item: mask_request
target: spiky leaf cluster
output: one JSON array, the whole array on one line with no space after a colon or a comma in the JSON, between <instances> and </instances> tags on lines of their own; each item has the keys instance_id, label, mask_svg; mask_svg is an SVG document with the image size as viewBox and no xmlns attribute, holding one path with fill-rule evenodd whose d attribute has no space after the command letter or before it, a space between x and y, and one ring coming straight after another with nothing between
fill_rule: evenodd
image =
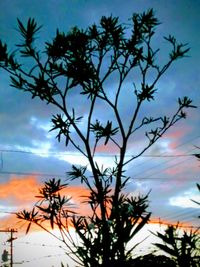
<instances>
[{"instance_id":1,"label":"spiky leaf cluster","mask_svg":"<svg viewBox=\"0 0 200 267\"><path fill-rule=\"evenodd\" d=\"M153 245L157 246L160 249L168 254L173 258L175 259L178 266L183 267L192 267L190 266L198 267L199 263L200 255L200 237L198 232L198 228L196 231L191 230L189 233L187 230L183 230L183 234L180 233L180 229L178 224L177 226L170 225L166 229L164 234L157 232L157 237L159 237L163 242L163 244L157 243Z\"/></svg>"}]
</instances>

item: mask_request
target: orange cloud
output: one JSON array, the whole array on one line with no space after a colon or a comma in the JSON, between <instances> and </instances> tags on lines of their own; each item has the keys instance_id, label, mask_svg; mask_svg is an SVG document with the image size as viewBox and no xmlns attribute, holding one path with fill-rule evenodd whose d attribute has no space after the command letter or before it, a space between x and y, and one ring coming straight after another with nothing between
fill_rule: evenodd
<instances>
[{"instance_id":1,"label":"orange cloud","mask_svg":"<svg viewBox=\"0 0 200 267\"><path fill-rule=\"evenodd\" d=\"M17 177L13 177L6 183L1 183L0 186L0 200L10 200L15 204L19 204L24 203L31 202L34 200L34 196L38 193L38 189L40 185L40 184L35 177L29 176L21 179Z\"/></svg>"}]
</instances>

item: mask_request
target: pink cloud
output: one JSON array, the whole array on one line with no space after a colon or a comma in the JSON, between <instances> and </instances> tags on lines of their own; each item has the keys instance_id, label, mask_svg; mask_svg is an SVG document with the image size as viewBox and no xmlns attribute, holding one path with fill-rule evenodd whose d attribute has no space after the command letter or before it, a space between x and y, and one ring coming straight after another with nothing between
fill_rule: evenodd
<instances>
[{"instance_id":1,"label":"pink cloud","mask_svg":"<svg viewBox=\"0 0 200 267\"><path fill-rule=\"evenodd\" d=\"M163 137L163 139L166 139L170 141L169 146L169 148L174 149L181 143L181 139L185 136L189 134L191 132L191 128L187 126L184 125L183 127L173 128L171 128L171 130L167 132L166 133Z\"/></svg>"},{"instance_id":2,"label":"pink cloud","mask_svg":"<svg viewBox=\"0 0 200 267\"><path fill-rule=\"evenodd\" d=\"M114 154L119 153L119 148L114 144L110 142L106 145L103 144L98 146L97 145L96 152L101 153L106 153L111 154L116 153Z\"/></svg>"}]
</instances>

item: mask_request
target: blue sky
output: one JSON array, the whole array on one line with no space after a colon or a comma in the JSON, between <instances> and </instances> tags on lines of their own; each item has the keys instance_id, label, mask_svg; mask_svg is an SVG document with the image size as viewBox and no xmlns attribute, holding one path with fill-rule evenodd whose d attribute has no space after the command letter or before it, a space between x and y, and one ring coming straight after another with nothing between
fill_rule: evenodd
<instances>
[{"instance_id":1,"label":"blue sky","mask_svg":"<svg viewBox=\"0 0 200 267\"><path fill-rule=\"evenodd\" d=\"M199 118L200 96L200 51L199 21L200 1L191 0L172 0L163 1L132 0L121 1L117 0L109 1L71 0L43 1L8 0L0 2L0 39L8 43L10 50L14 50L14 44L19 42L19 34L16 29L17 18L25 22L29 17L35 18L39 25L43 25L37 41L41 48L45 41L49 41L55 34L57 28L63 31L68 31L73 25L84 28L98 21L104 15L119 16L121 22L127 22L134 12L142 12L152 7L162 24L158 28L155 39L155 45L163 49L159 57L160 62L164 61L167 51L167 47L163 37L171 34L184 43L189 43L190 50L189 57L177 61L161 80L158 85L159 91L152 106L147 106L144 112L172 114L175 109L177 97L187 95L192 99L198 108L188 113L188 119L179 123L174 127L156 144L152 147L148 154L153 155L161 155L161 157L142 157L128 166L127 173L132 177L127 191L147 193L151 188L150 201L150 209L155 217L171 221L184 220L196 226L198 222L196 218L198 210L189 199L197 197L197 190L195 184L199 179L199 162L189 155L196 152L194 145L200 146L200 122ZM65 148L63 144L58 144L54 133L49 133L51 116L56 110L52 106L48 106L36 99L32 100L30 95L21 92L9 86L9 78L0 70L0 155L1 159L0 166L0 211L8 210L15 210L31 203L35 188L39 185L39 182L45 178L45 174L59 175L63 178L71 163L84 164L82 158L71 150ZM139 149L144 143L144 139L139 135L127 153L131 154ZM121 104L125 119L129 116L128 111L123 108L128 99L124 95ZM99 162L105 164L112 164L110 158L100 156ZM19 197L23 186L25 191L30 189L30 195L26 195L25 199ZM9 227L16 227L1 213L2 222L9 221ZM76 104L82 109L85 103L75 98ZM181 157L164 157L167 155L184 155ZM97 114L101 118L101 105ZM27 151L32 153L21 153L13 151ZM34 188L31 192L30 182ZM116 86L113 80L111 86ZM33 175L40 172L39 176Z\"/></svg>"}]
</instances>

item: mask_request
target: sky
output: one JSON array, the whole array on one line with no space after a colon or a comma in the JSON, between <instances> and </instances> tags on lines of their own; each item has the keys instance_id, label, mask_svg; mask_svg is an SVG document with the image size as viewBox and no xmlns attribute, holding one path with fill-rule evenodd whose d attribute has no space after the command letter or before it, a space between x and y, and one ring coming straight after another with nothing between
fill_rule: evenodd
<instances>
[{"instance_id":1,"label":"sky","mask_svg":"<svg viewBox=\"0 0 200 267\"><path fill-rule=\"evenodd\" d=\"M149 210L152 211L152 222L159 221L173 223L180 221L190 226L197 227L198 223L197 217L199 213L198 207L191 199L199 200L196 184L199 180L200 164L192 154L197 153L198 149L194 146L200 146L200 118L199 114L200 100L200 56L199 49L200 45L199 24L200 1L196 0L148 0L127 0L123 1L115 0L111 1L73 0L48 0L43 1L35 0L30 1L22 0L0 1L0 39L7 43L11 52L15 49L15 44L20 40L19 34L16 29L17 18L24 22L30 17L35 18L39 25L42 25L37 42L41 48L45 41L49 41L55 34L57 28L66 32L75 25L82 28L98 22L101 16L118 16L121 22L126 23L134 12L144 12L150 8L154 9L157 17L162 24L158 27L155 44L164 49L160 57L161 63L166 52L166 43L163 37L171 34L183 43L189 43L190 51L188 57L176 62L163 77L158 84L159 91L153 104L146 108L153 114L160 112L167 115L172 114L176 107L178 97L187 96L194 100L197 109L188 111L188 118L180 122L168 131L146 154L128 165L127 174L131 177L127 190L134 194L138 192L145 194L151 190L149 198L150 202ZM9 78L4 72L0 71L0 229L11 228L18 228L16 244L16 261L23 262L24 258L24 250L27 250L26 262L20 265L29 267L34 266L36 257L39 266L48 266L58 263L53 263L53 257L47 257L51 251L48 245L52 242L44 238L46 246L41 247L41 234L33 233L27 237L21 231L18 223L13 216L6 212L14 212L31 206L41 184L46 178L58 176L64 180L67 172L72 164L85 164L84 159L73 150L66 148L63 143L59 144L55 138L55 133L49 131L51 127L51 117L56 111L54 107L48 106L36 99L32 100L30 95L19 91L9 86ZM128 153L132 154L144 145L144 137L139 136L128 149ZM106 157L104 151L99 148L98 163L111 166L112 157ZM73 184L69 193L77 200L82 189L79 185ZM73 99L83 113L85 102L75 97ZM122 109L129 101L128 97L124 94L121 104ZM36 256L31 255L34 245L40 254ZM4 248L6 236L2 236L1 251ZM103 115L100 105L97 113L98 119ZM124 109L124 119L129 116L128 110ZM110 81L111 88L115 86L115 81ZM107 113L107 120L111 119ZM56 254L63 254L59 250Z\"/></svg>"}]
</instances>

